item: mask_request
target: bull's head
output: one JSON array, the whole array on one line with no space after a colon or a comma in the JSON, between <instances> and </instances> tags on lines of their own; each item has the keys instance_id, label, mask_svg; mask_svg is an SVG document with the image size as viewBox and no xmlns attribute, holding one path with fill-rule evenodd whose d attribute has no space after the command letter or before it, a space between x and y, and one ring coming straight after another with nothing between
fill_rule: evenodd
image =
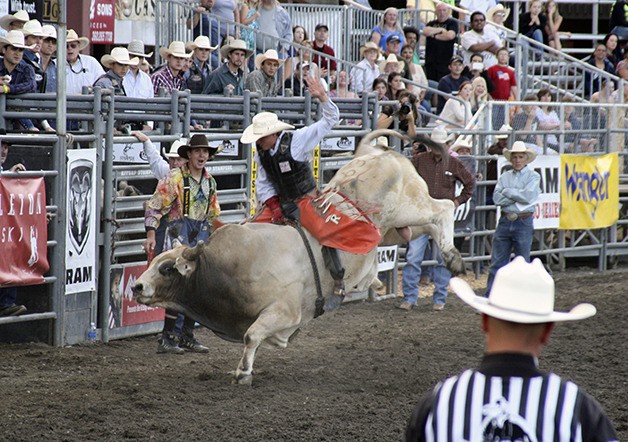
<instances>
[{"instance_id":1,"label":"bull's head","mask_svg":"<svg viewBox=\"0 0 628 442\"><path fill-rule=\"evenodd\" d=\"M203 249L203 243L199 242L197 246L193 248L182 246L163 253L154 259L148 268L136 281L132 288L133 294L137 302L148 305L155 305L165 307L172 306L178 294L186 289L187 281L196 270L198 259Z\"/></svg>"}]
</instances>

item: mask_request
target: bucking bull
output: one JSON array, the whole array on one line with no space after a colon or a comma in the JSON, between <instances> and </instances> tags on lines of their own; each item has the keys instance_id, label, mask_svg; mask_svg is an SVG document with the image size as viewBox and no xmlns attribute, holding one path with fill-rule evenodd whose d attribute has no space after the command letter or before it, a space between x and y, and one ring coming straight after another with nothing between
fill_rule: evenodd
<instances>
[{"instance_id":1,"label":"bucking bull","mask_svg":"<svg viewBox=\"0 0 628 442\"><path fill-rule=\"evenodd\" d=\"M296 331L315 317L316 280L307 250L297 230L293 227L262 223L247 223L240 225L224 225L213 233L206 244L194 247L180 246L155 258L133 287L135 297L139 303L177 310L192 318L225 340L244 343L243 355L234 374L234 383L252 383L253 364L257 348L263 343L284 348ZM334 193L343 195L358 205L380 229L384 245L403 243L427 231L437 242L447 267L455 274L464 273L464 264L453 244L454 206L452 201L431 199L427 186L408 159L396 152L369 143L381 135L401 136L395 132L381 129L366 136L359 145L354 159L339 170L322 192L322 196ZM362 255L340 252L345 271L345 283L349 292L366 290L376 279L376 249ZM333 280L325 267L320 244L307 233L317 268L323 294L332 293Z\"/></svg>"}]
</instances>

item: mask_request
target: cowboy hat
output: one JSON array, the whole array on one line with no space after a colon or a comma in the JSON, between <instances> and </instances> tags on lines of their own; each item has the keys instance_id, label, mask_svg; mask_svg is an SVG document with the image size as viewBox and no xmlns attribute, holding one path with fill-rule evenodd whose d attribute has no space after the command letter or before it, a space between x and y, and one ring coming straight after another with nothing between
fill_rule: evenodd
<instances>
[{"instance_id":1,"label":"cowboy hat","mask_svg":"<svg viewBox=\"0 0 628 442\"><path fill-rule=\"evenodd\" d=\"M190 139L188 144L184 144L178 147L177 151L179 156L185 159L189 159L188 154L189 151L197 148L204 148L208 149L210 157L214 155L218 151L218 147L210 146L206 136L202 134L194 134Z\"/></svg>"},{"instance_id":2,"label":"cowboy hat","mask_svg":"<svg viewBox=\"0 0 628 442\"><path fill-rule=\"evenodd\" d=\"M153 54L153 52L145 53L145 49L144 42L140 40L132 40L127 46L127 48L129 55L146 58L150 58Z\"/></svg>"},{"instance_id":3,"label":"cowboy hat","mask_svg":"<svg viewBox=\"0 0 628 442\"><path fill-rule=\"evenodd\" d=\"M57 31L55 26L46 24L42 26L42 31L45 35L44 34L44 39L49 38L53 38L51 39L57 40Z\"/></svg>"},{"instance_id":4,"label":"cowboy hat","mask_svg":"<svg viewBox=\"0 0 628 442\"><path fill-rule=\"evenodd\" d=\"M163 155L168 158L180 158L180 156L178 152L179 147L180 147L187 144L188 142L187 138L181 138L180 140L176 140L173 142L171 144L169 151L166 151L164 147L162 150Z\"/></svg>"},{"instance_id":5,"label":"cowboy hat","mask_svg":"<svg viewBox=\"0 0 628 442\"><path fill-rule=\"evenodd\" d=\"M13 14L9 14L5 15L0 18L0 27L8 31L10 24L16 21L24 23L28 22L30 18L28 14L25 10L20 10Z\"/></svg>"},{"instance_id":6,"label":"cowboy hat","mask_svg":"<svg viewBox=\"0 0 628 442\"><path fill-rule=\"evenodd\" d=\"M112 63L117 63L123 65L137 67L139 64L139 58L135 57L130 59L128 50L123 47L117 47L112 49L111 54L104 55L101 59L101 64L107 68L111 68Z\"/></svg>"},{"instance_id":7,"label":"cowboy hat","mask_svg":"<svg viewBox=\"0 0 628 442\"><path fill-rule=\"evenodd\" d=\"M216 46L211 46L209 38L206 36L201 35L197 37L196 36L195 40L186 44L186 49L192 51L197 48L203 49L207 49L212 52L218 49L218 45Z\"/></svg>"},{"instance_id":8,"label":"cowboy hat","mask_svg":"<svg viewBox=\"0 0 628 442\"><path fill-rule=\"evenodd\" d=\"M405 62L401 60L394 54L389 54L385 59L379 62L378 66L381 72L384 72L385 70L386 65L390 63L398 63L398 67L396 71L399 72L403 71L403 70L405 66Z\"/></svg>"},{"instance_id":9,"label":"cowboy hat","mask_svg":"<svg viewBox=\"0 0 628 442\"><path fill-rule=\"evenodd\" d=\"M294 126L283 122L279 120L276 114L269 112L261 112L253 117L252 122L244 131L240 142L247 144L256 142L259 139L265 136L281 132L285 130L294 129Z\"/></svg>"},{"instance_id":10,"label":"cowboy hat","mask_svg":"<svg viewBox=\"0 0 628 442\"><path fill-rule=\"evenodd\" d=\"M435 127L430 135L430 139L435 142L437 143L444 144L450 141L450 137L447 131L444 126L438 126L436 127Z\"/></svg>"},{"instance_id":11,"label":"cowboy hat","mask_svg":"<svg viewBox=\"0 0 628 442\"><path fill-rule=\"evenodd\" d=\"M379 54L381 52L379 46L375 43L371 41L368 41L359 48L360 56L364 57L364 53L370 50L374 50L375 51Z\"/></svg>"},{"instance_id":12,"label":"cowboy hat","mask_svg":"<svg viewBox=\"0 0 628 442\"><path fill-rule=\"evenodd\" d=\"M488 297L476 296L473 290L466 281L457 277L450 279L450 286L460 299L482 313L501 320L525 324L531 324L577 320L584 319L595 315L597 309L589 303L583 303L575 306L568 312L554 312L554 305L555 296L553 279L547 272L538 258L531 263L527 263L523 257L517 256L513 261L497 271L491 291Z\"/></svg>"},{"instance_id":13,"label":"cowboy hat","mask_svg":"<svg viewBox=\"0 0 628 442\"><path fill-rule=\"evenodd\" d=\"M511 130L512 132L512 128L509 124L504 124L499 130L499 132L495 136L496 139L505 139L509 137Z\"/></svg>"},{"instance_id":14,"label":"cowboy hat","mask_svg":"<svg viewBox=\"0 0 628 442\"><path fill-rule=\"evenodd\" d=\"M463 136L459 136L450 148L449 150L457 153L460 148L466 148L470 150L474 149L472 144L468 138Z\"/></svg>"},{"instance_id":15,"label":"cowboy hat","mask_svg":"<svg viewBox=\"0 0 628 442\"><path fill-rule=\"evenodd\" d=\"M24 42L24 35L21 31L17 30L12 30L7 33L4 37L0 37L0 48L7 46L12 46L16 48L32 50L36 45L27 46Z\"/></svg>"},{"instance_id":16,"label":"cowboy hat","mask_svg":"<svg viewBox=\"0 0 628 442\"><path fill-rule=\"evenodd\" d=\"M159 53L161 57L165 59L169 56L172 55L179 58L189 58L192 56L192 52L186 54L185 48L185 44L181 41L174 41L170 43L169 48L161 47L159 49Z\"/></svg>"},{"instance_id":17,"label":"cowboy hat","mask_svg":"<svg viewBox=\"0 0 628 442\"><path fill-rule=\"evenodd\" d=\"M67 32L66 39L66 43L77 42L79 43L79 50L83 50L89 43L89 39L86 37L78 37L78 34L72 29L68 29Z\"/></svg>"},{"instance_id":18,"label":"cowboy hat","mask_svg":"<svg viewBox=\"0 0 628 442\"><path fill-rule=\"evenodd\" d=\"M230 53L235 50L241 50L245 52L245 57L249 57L253 52L252 50L248 49L245 41L238 39L236 39L223 46L220 50L221 57L224 59L227 58Z\"/></svg>"},{"instance_id":19,"label":"cowboy hat","mask_svg":"<svg viewBox=\"0 0 628 442\"><path fill-rule=\"evenodd\" d=\"M504 14L504 19L505 21L508 17L510 12L510 8L505 8L501 3L488 9L487 13L486 14L486 19L490 21L492 21L493 15L496 13L500 12Z\"/></svg>"},{"instance_id":20,"label":"cowboy hat","mask_svg":"<svg viewBox=\"0 0 628 442\"><path fill-rule=\"evenodd\" d=\"M265 60L270 60L277 61L280 67L284 62L284 60L280 60L277 51L273 49L269 49L265 53L256 55L255 60L255 68L260 69Z\"/></svg>"},{"instance_id":21,"label":"cowboy hat","mask_svg":"<svg viewBox=\"0 0 628 442\"><path fill-rule=\"evenodd\" d=\"M34 19L26 22L21 30L24 35L27 36L44 37L48 36L42 31L42 24L38 20Z\"/></svg>"},{"instance_id":22,"label":"cowboy hat","mask_svg":"<svg viewBox=\"0 0 628 442\"><path fill-rule=\"evenodd\" d=\"M526 153L528 157L528 163L532 163L538 154L533 150L528 148L524 142L520 141L516 141L513 145L511 149L504 149L503 153L506 160L510 161L511 153Z\"/></svg>"}]
</instances>

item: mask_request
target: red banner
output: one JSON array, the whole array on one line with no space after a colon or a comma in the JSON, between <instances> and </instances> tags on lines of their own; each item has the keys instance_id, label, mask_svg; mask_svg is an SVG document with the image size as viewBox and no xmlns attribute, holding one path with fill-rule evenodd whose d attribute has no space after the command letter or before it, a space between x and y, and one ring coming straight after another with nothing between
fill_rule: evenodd
<instances>
[{"instance_id":1,"label":"red banner","mask_svg":"<svg viewBox=\"0 0 628 442\"><path fill-rule=\"evenodd\" d=\"M45 188L43 178L11 178L1 177L0 182L0 242L2 253L0 261L0 287L33 285L43 283L43 276L49 269L47 257L47 232Z\"/></svg>"},{"instance_id":2,"label":"red banner","mask_svg":"<svg viewBox=\"0 0 628 442\"><path fill-rule=\"evenodd\" d=\"M93 44L114 44L115 12L115 0L92 0L90 8L90 42Z\"/></svg>"}]
</instances>

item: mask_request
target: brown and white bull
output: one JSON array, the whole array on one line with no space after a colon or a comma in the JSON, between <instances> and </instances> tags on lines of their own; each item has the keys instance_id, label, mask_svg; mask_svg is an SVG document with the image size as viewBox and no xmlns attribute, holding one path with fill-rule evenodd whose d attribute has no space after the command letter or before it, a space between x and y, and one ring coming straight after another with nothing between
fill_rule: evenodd
<instances>
[{"instance_id":1,"label":"brown and white bull","mask_svg":"<svg viewBox=\"0 0 628 442\"><path fill-rule=\"evenodd\" d=\"M214 232L207 243L193 248L182 246L159 255L134 285L133 289L137 302L181 311L226 340L244 343L244 353L234 374L234 382L251 383L256 349L263 343L286 348L291 335L315 316L316 285L308 254L299 234L293 227L249 222L243 225L225 225ZM453 244L454 202L429 198L427 186L408 159L393 151L380 149L369 145L370 140L382 135L399 135L391 131L375 131L363 140L354 159L338 171L325 190L340 192L370 213L371 218L380 229L385 240L405 242L410 235L410 225L415 236L422 232L429 232L439 245L445 262L454 274L464 272L464 264ZM345 281L348 291L362 291L367 289L376 278L376 249L364 256L340 252L345 271ZM333 280L325 267L319 243L307 234L313 251L324 295L332 292ZM388 231L396 233L384 236Z\"/></svg>"}]
</instances>

